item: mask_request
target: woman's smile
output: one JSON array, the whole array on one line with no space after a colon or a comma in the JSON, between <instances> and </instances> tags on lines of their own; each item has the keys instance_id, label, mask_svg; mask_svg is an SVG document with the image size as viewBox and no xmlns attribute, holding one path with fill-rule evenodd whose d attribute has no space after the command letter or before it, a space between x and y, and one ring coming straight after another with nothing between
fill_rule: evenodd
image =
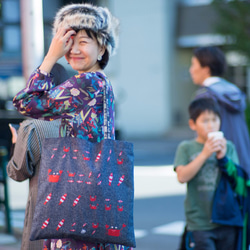
<instances>
[{"instance_id":1,"label":"woman's smile","mask_svg":"<svg viewBox=\"0 0 250 250\"><path fill-rule=\"evenodd\" d=\"M73 60L83 60L85 58L83 57L77 57L71 56L70 59Z\"/></svg>"}]
</instances>

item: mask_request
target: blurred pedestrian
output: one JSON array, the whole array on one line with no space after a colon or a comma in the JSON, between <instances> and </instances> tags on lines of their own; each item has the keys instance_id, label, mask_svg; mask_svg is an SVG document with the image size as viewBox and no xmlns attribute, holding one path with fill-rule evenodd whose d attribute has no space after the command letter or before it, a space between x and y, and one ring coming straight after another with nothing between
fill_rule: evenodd
<instances>
[{"instance_id":1,"label":"blurred pedestrian","mask_svg":"<svg viewBox=\"0 0 250 250\"><path fill-rule=\"evenodd\" d=\"M59 136L59 132L60 120L51 121L53 122L31 119L23 121L17 131L14 126L10 125L12 136L12 147L10 155L11 157L7 167L7 173L9 177L16 181L21 182L29 179L29 187L28 200L26 205L24 226L23 228L21 250L41 250L43 246L43 240L35 241L30 241L30 232L37 198L38 178L41 156L42 142L44 138L57 137ZM53 77L56 85L57 85L64 81L69 77L64 67L59 64L55 64L52 70Z\"/></svg>"},{"instance_id":2,"label":"blurred pedestrian","mask_svg":"<svg viewBox=\"0 0 250 250\"><path fill-rule=\"evenodd\" d=\"M201 47L194 49L190 70L191 77L194 83L200 86L199 90L196 93L195 98L211 97L218 102L220 108L221 118L221 131L223 131L226 138L234 143L240 160L240 164L247 173L250 180L250 165L249 161L250 143L249 133L245 119L246 99L245 94L234 84L222 78L226 67L226 60L222 51L217 47L210 46L208 47Z\"/></svg>"},{"instance_id":3,"label":"blurred pedestrian","mask_svg":"<svg viewBox=\"0 0 250 250\"><path fill-rule=\"evenodd\" d=\"M185 203L186 224L187 234L184 241L190 239L188 247L186 244L186 249L205 250L235 250L238 241L238 229L234 223L237 218L241 215L241 211L236 201L235 194L229 186L225 186L229 189L225 190L227 196L225 200L220 197L215 200L215 195L221 182L225 180L229 182L227 179L223 178L222 172L228 175L233 173L229 171L238 164L238 157L234 144L223 137L217 138L208 136L209 133L219 131L221 122L219 107L213 99L209 98L202 98L192 101L189 107L189 125L192 130L196 131L197 135L195 139L181 142L177 150L174 163L174 168L177 174L177 177L180 183L187 183L187 191ZM219 214L220 223L214 220L213 214ZM217 206L212 206L219 201L221 206L219 212ZM233 201L231 204L224 201Z\"/></svg>"},{"instance_id":4,"label":"blurred pedestrian","mask_svg":"<svg viewBox=\"0 0 250 250\"><path fill-rule=\"evenodd\" d=\"M30 234L33 217L34 214L37 196L38 180L39 169L41 157L41 152L42 142L44 138L58 137L58 132L60 124L60 120L50 121L52 122L33 119L29 119L22 122L18 130L18 134L13 155L10 160L7 166L7 173L9 177L16 181L21 182L29 179L29 189L28 198L25 211L25 218L22 236L21 250L41 250L43 246L43 240L35 241L30 241Z\"/></svg>"},{"instance_id":5,"label":"blurred pedestrian","mask_svg":"<svg viewBox=\"0 0 250 250\"><path fill-rule=\"evenodd\" d=\"M81 138L93 142L99 142L104 139L104 132L103 125L104 117L103 106L104 82L107 89L107 98L109 114L109 124L111 128L111 133L110 138L115 140L114 113L114 96L111 84L109 80L103 71L109 60L109 56L113 55L117 47L119 22L110 12L107 8L99 7L88 4L69 4L60 9L56 15L54 25L54 35L49 50L42 63L30 77L25 89L18 93L14 99L13 103L22 114L36 118L43 118L48 120L52 120L62 118L62 123L60 127L60 137L69 136ZM130 249L132 248L114 244L103 244L98 242L92 243L79 240L62 238L64 239L49 239L44 241L44 249L86 249L99 250ZM78 75L72 77L58 86L54 86L50 73L53 66L61 56L64 56L73 69L78 71Z\"/></svg>"}]
</instances>

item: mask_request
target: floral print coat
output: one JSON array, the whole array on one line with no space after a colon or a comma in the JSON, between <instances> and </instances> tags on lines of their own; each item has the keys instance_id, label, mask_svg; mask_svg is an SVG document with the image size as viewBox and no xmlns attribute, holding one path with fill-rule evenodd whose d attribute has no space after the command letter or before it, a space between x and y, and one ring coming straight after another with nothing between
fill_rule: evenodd
<instances>
[{"instance_id":1,"label":"floral print coat","mask_svg":"<svg viewBox=\"0 0 250 250\"><path fill-rule=\"evenodd\" d=\"M30 77L28 82L26 88L19 92L14 98L13 103L20 113L26 116L38 119L53 120L62 118L62 125L60 129L60 136L62 137L67 135L84 139L94 142L100 142L103 138L103 84L105 80L108 94L107 95L110 119L111 135L112 139L114 139L114 97L112 87L107 77L99 72L93 72L85 73L71 77L66 81L55 87L52 76L43 74L37 69Z\"/></svg>"}]
</instances>

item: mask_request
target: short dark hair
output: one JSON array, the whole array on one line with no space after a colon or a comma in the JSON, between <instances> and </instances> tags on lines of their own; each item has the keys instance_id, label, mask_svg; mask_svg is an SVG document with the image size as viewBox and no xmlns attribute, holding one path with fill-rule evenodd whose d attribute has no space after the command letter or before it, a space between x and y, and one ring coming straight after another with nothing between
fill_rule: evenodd
<instances>
[{"instance_id":1,"label":"short dark hair","mask_svg":"<svg viewBox=\"0 0 250 250\"><path fill-rule=\"evenodd\" d=\"M104 69L107 65L109 61L109 53L107 49L105 49L105 51L103 55L101 60L99 61L98 62L101 69Z\"/></svg>"},{"instance_id":2,"label":"short dark hair","mask_svg":"<svg viewBox=\"0 0 250 250\"><path fill-rule=\"evenodd\" d=\"M191 102L188 109L189 111L189 116L195 123L197 119L203 112L207 111L212 112L220 117L221 119L219 106L218 104L214 99L210 98L198 98L200 99L196 99Z\"/></svg>"},{"instance_id":3,"label":"short dark hair","mask_svg":"<svg viewBox=\"0 0 250 250\"><path fill-rule=\"evenodd\" d=\"M99 61L98 62L101 69L104 69L107 65L109 61L109 53L107 49L105 49L105 51L103 55L101 60ZM85 29L86 32L89 37L93 39L94 37L97 41L97 34L93 31L89 29Z\"/></svg>"},{"instance_id":4,"label":"short dark hair","mask_svg":"<svg viewBox=\"0 0 250 250\"><path fill-rule=\"evenodd\" d=\"M196 57L200 63L201 66L204 67L208 66L210 69L211 76L222 76L224 73L226 69L226 61L224 53L217 47L212 46L208 46L206 47L201 47L194 49L193 53L194 57Z\"/></svg>"}]
</instances>

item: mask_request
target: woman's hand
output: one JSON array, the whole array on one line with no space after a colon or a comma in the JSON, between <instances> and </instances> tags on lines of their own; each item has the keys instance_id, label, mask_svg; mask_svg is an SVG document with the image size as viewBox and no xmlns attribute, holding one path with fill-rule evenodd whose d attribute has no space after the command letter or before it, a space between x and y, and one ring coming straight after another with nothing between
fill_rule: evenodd
<instances>
[{"instance_id":1,"label":"woman's hand","mask_svg":"<svg viewBox=\"0 0 250 250\"><path fill-rule=\"evenodd\" d=\"M62 28L57 31L57 32L53 38L48 52L44 59L44 60L40 67L39 67L41 71L43 71L49 74L57 60L59 59L67 53L70 49L73 43L73 41L72 36L76 34L75 30L70 29Z\"/></svg>"},{"instance_id":2,"label":"woman's hand","mask_svg":"<svg viewBox=\"0 0 250 250\"><path fill-rule=\"evenodd\" d=\"M71 47L73 43L73 39L70 38L77 33L74 31L75 30L62 28L60 29L59 29L52 40L49 50L46 56L48 58L54 59L55 61L55 62L67 53Z\"/></svg>"}]
</instances>

